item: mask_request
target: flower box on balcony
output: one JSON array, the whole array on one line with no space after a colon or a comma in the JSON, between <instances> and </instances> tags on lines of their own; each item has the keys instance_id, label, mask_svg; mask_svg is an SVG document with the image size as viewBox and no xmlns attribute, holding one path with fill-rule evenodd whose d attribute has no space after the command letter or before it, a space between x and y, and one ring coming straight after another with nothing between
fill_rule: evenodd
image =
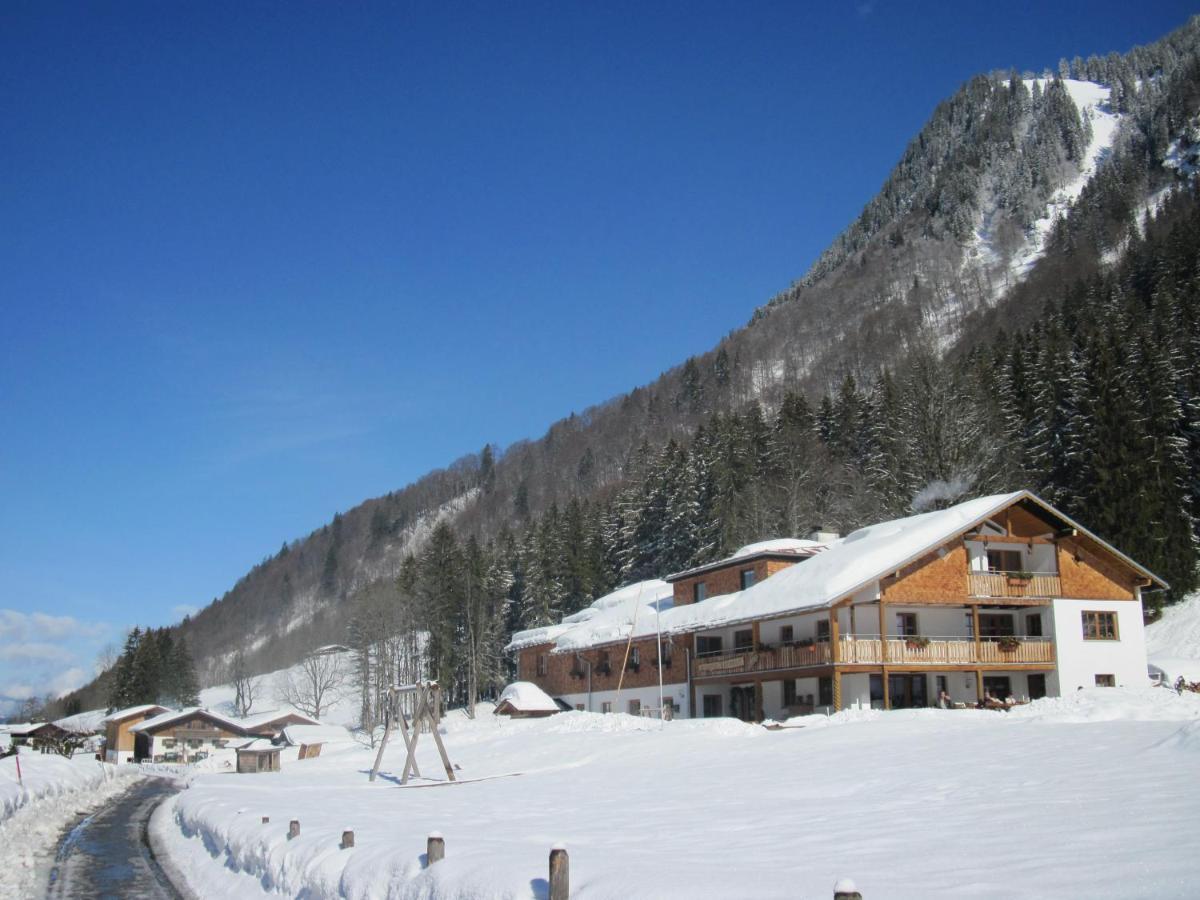
<instances>
[{"instance_id":1,"label":"flower box on balcony","mask_svg":"<svg viewBox=\"0 0 1200 900\"><path fill-rule=\"evenodd\" d=\"M927 649L930 643L930 639L922 636L907 636L905 639L907 649Z\"/></svg>"},{"instance_id":2,"label":"flower box on balcony","mask_svg":"<svg viewBox=\"0 0 1200 900\"><path fill-rule=\"evenodd\" d=\"M998 649L1003 652L1014 652L1019 648L1020 642L1014 637L1002 637L997 642Z\"/></svg>"}]
</instances>

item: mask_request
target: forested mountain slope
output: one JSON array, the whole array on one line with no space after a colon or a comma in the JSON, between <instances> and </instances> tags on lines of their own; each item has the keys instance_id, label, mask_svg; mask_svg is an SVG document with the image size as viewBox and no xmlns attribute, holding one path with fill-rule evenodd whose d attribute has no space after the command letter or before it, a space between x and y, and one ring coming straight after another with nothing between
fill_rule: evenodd
<instances>
[{"instance_id":1,"label":"forested mountain slope","mask_svg":"<svg viewBox=\"0 0 1200 900\"><path fill-rule=\"evenodd\" d=\"M1199 211L1190 187L1200 149L1200 18L1159 42L1124 54L1060 62L1054 72L979 75L937 107L877 195L806 274L707 354L687 360L649 385L559 421L539 440L483 450L392 494L367 501L255 567L228 592L179 626L210 683L237 646L262 670L286 666L317 643L367 644L383 630L428 629L436 672L458 697L504 677L499 650L508 632L577 608L619 583L704 561L752 539L805 532L818 523L846 529L968 494L1025 486L1040 491L1184 590L1194 581L1196 497L1200 495Z\"/></svg>"}]
</instances>

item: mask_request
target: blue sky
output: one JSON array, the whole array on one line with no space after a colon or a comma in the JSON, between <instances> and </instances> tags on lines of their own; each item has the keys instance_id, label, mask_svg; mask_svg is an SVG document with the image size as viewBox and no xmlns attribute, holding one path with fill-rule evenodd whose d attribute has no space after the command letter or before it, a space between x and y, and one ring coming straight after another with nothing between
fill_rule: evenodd
<instances>
[{"instance_id":1,"label":"blue sky","mask_svg":"<svg viewBox=\"0 0 1200 900\"><path fill-rule=\"evenodd\" d=\"M1128 49L1182 24L1191 10L1184 3L926 4L539 4L11 3L0 5L0 234L0 434L0 704L20 688L61 689L90 675L97 649L133 623L163 624L223 593L252 564L364 499L396 488L483 445L540 435L553 420L650 379L744 323L755 307L796 279L872 195L933 107L975 72L1053 66L1059 57Z\"/></svg>"}]
</instances>

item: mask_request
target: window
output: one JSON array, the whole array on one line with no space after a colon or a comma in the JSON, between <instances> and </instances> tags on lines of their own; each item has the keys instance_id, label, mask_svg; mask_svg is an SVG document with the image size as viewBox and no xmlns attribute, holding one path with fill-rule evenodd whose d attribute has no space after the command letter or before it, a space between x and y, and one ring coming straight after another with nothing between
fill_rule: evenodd
<instances>
[{"instance_id":1,"label":"window","mask_svg":"<svg viewBox=\"0 0 1200 900\"><path fill-rule=\"evenodd\" d=\"M1023 570L1022 555L1020 550L1007 550L989 549L987 553L988 569L994 572L1018 572Z\"/></svg>"},{"instance_id":2,"label":"window","mask_svg":"<svg viewBox=\"0 0 1200 900\"><path fill-rule=\"evenodd\" d=\"M548 669L548 656L545 654L541 654L537 655L536 672L537 676L546 676Z\"/></svg>"},{"instance_id":3,"label":"window","mask_svg":"<svg viewBox=\"0 0 1200 900\"><path fill-rule=\"evenodd\" d=\"M723 648L723 641L721 636L697 636L697 654L701 656L720 653Z\"/></svg>"},{"instance_id":4,"label":"window","mask_svg":"<svg viewBox=\"0 0 1200 900\"><path fill-rule=\"evenodd\" d=\"M981 614L979 615L980 631L980 638L995 638L1015 635L1013 616L1009 614Z\"/></svg>"},{"instance_id":5,"label":"window","mask_svg":"<svg viewBox=\"0 0 1200 900\"><path fill-rule=\"evenodd\" d=\"M918 630L917 615L914 613L896 613L896 622L897 634L905 637L918 635Z\"/></svg>"},{"instance_id":6,"label":"window","mask_svg":"<svg viewBox=\"0 0 1200 900\"><path fill-rule=\"evenodd\" d=\"M572 656L572 665L570 671L570 676L577 678L581 678L586 675L584 663L582 659L579 655Z\"/></svg>"},{"instance_id":7,"label":"window","mask_svg":"<svg viewBox=\"0 0 1200 900\"><path fill-rule=\"evenodd\" d=\"M1118 635L1116 617L1116 613L1107 612L1086 611L1082 613L1083 635L1084 640L1118 640Z\"/></svg>"},{"instance_id":8,"label":"window","mask_svg":"<svg viewBox=\"0 0 1200 900\"><path fill-rule=\"evenodd\" d=\"M781 643L792 643L794 640L794 628L790 625L786 625L780 627L780 639Z\"/></svg>"},{"instance_id":9,"label":"window","mask_svg":"<svg viewBox=\"0 0 1200 900\"><path fill-rule=\"evenodd\" d=\"M1095 674L1095 686L1100 687L1116 687L1115 677L1113 674Z\"/></svg>"},{"instance_id":10,"label":"window","mask_svg":"<svg viewBox=\"0 0 1200 900\"><path fill-rule=\"evenodd\" d=\"M626 670L637 671L640 669L640 648L634 645L629 652L628 659L626 665Z\"/></svg>"},{"instance_id":11,"label":"window","mask_svg":"<svg viewBox=\"0 0 1200 900\"><path fill-rule=\"evenodd\" d=\"M1041 637L1044 635L1043 630L1042 617L1040 613L1035 614L1030 614L1026 616L1026 635L1032 637Z\"/></svg>"},{"instance_id":12,"label":"window","mask_svg":"<svg viewBox=\"0 0 1200 900\"><path fill-rule=\"evenodd\" d=\"M1046 695L1046 675L1040 674L1031 674L1027 676L1028 694L1031 700L1043 699Z\"/></svg>"},{"instance_id":13,"label":"window","mask_svg":"<svg viewBox=\"0 0 1200 900\"><path fill-rule=\"evenodd\" d=\"M693 602L699 603L707 598L706 582L698 582L693 585Z\"/></svg>"},{"instance_id":14,"label":"window","mask_svg":"<svg viewBox=\"0 0 1200 900\"><path fill-rule=\"evenodd\" d=\"M163 743L164 749L173 749L176 745L176 741L173 739L164 739Z\"/></svg>"},{"instance_id":15,"label":"window","mask_svg":"<svg viewBox=\"0 0 1200 900\"><path fill-rule=\"evenodd\" d=\"M573 708L577 711L584 711L584 704L580 703L576 703Z\"/></svg>"},{"instance_id":16,"label":"window","mask_svg":"<svg viewBox=\"0 0 1200 900\"><path fill-rule=\"evenodd\" d=\"M797 705L796 681L793 679L786 679L782 682L783 686L783 706L792 706Z\"/></svg>"},{"instance_id":17,"label":"window","mask_svg":"<svg viewBox=\"0 0 1200 900\"><path fill-rule=\"evenodd\" d=\"M735 651L747 651L753 649L753 633L752 629L739 630L734 632L734 647Z\"/></svg>"},{"instance_id":18,"label":"window","mask_svg":"<svg viewBox=\"0 0 1200 900\"><path fill-rule=\"evenodd\" d=\"M707 694L703 696L702 710L703 708L703 717L707 718L718 717L722 716L722 696Z\"/></svg>"},{"instance_id":19,"label":"window","mask_svg":"<svg viewBox=\"0 0 1200 900\"><path fill-rule=\"evenodd\" d=\"M670 640L666 640L661 642L661 649L660 651L663 668L670 667L672 663L672 650L673 646Z\"/></svg>"},{"instance_id":20,"label":"window","mask_svg":"<svg viewBox=\"0 0 1200 900\"><path fill-rule=\"evenodd\" d=\"M825 706L833 706L833 684L832 677L828 676L818 678L818 705Z\"/></svg>"},{"instance_id":21,"label":"window","mask_svg":"<svg viewBox=\"0 0 1200 900\"><path fill-rule=\"evenodd\" d=\"M640 716L641 712L641 702L637 699L632 699L628 701L628 713L632 716Z\"/></svg>"},{"instance_id":22,"label":"window","mask_svg":"<svg viewBox=\"0 0 1200 900\"><path fill-rule=\"evenodd\" d=\"M823 619L816 622L816 640L819 642L829 642L830 638L830 624L829 620Z\"/></svg>"},{"instance_id":23,"label":"window","mask_svg":"<svg viewBox=\"0 0 1200 900\"><path fill-rule=\"evenodd\" d=\"M755 581L755 572L753 568L741 570L740 575L740 579L741 589L744 590L754 585Z\"/></svg>"},{"instance_id":24,"label":"window","mask_svg":"<svg viewBox=\"0 0 1200 900\"><path fill-rule=\"evenodd\" d=\"M198 749L202 746L203 742L201 739L188 739L186 742L187 746L194 749Z\"/></svg>"},{"instance_id":25,"label":"window","mask_svg":"<svg viewBox=\"0 0 1200 900\"><path fill-rule=\"evenodd\" d=\"M610 714L612 711L612 701L605 701L601 703L601 712L605 714Z\"/></svg>"},{"instance_id":26,"label":"window","mask_svg":"<svg viewBox=\"0 0 1200 900\"><path fill-rule=\"evenodd\" d=\"M610 663L610 656L608 651L601 651L599 655L599 662L595 670L599 674L609 674L611 670Z\"/></svg>"}]
</instances>

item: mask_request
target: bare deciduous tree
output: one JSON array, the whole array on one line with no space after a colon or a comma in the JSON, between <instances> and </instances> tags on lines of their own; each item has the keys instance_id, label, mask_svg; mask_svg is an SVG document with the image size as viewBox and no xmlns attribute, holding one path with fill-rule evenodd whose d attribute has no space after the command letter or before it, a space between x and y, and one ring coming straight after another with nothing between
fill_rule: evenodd
<instances>
[{"instance_id":1,"label":"bare deciduous tree","mask_svg":"<svg viewBox=\"0 0 1200 900\"><path fill-rule=\"evenodd\" d=\"M319 720L322 712L339 699L347 680L347 675L340 656L335 653L312 653L292 669L280 675L276 685L276 696L279 701L286 703Z\"/></svg>"},{"instance_id":2,"label":"bare deciduous tree","mask_svg":"<svg viewBox=\"0 0 1200 900\"><path fill-rule=\"evenodd\" d=\"M256 697L261 694L261 679L251 675L246 662L244 652L239 649L235 655L231 665L230 676L235 692L234 705L237 716L244 718L250 714Z\"/></svg>"}]
</instances>

